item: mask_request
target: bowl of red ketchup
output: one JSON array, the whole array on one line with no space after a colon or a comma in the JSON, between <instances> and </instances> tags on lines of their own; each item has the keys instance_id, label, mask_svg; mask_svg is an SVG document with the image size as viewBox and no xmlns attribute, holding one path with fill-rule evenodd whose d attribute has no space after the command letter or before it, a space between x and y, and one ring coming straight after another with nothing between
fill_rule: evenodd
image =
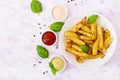
<instances>
[{"instance_id":1,"label":"bowl of red ketchup","mask_svg":"<svg viewBox=\"0 0 120 80\"><path fill-rule=\"evenodd\" d=\"M42 41L45 45L50 46L55 44L57 40L57 37L55 33L51 31L47 31L43 33L45 34L42 35Z\"/></svg>"}]
</instances>

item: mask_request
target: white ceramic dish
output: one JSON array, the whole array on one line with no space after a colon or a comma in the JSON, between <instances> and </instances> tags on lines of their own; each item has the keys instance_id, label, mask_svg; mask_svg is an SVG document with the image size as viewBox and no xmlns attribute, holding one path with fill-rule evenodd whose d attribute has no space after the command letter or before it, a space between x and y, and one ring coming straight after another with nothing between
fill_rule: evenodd
<instances>
[{"instance_id":1,"label":"white ceramic dish","mask_svg":"<svg viewBox=\"0 0 120 80\"><path fill-rule=\"evenodd\" d=\"M64 57L73 65L79 68L84 69L88 69L98 67L106 63L112 56L116 48L117 40L117 36L115 30L113 26L106 18L101 15L97 13L81 13L83 14L79 14L72 17L66 21L61 31L59 39L60 48L62 52ZM102 25L104 28L108 28L109 29L111 33L111 37L113 38L113 41L109 48L108 47L106 54L105 52L105 57L101 59L93 59L85 60L83 64L78 63L76 60L74 55L67 52L66 53L65 46L66 45L64 41L65 37L64 36L64 32L68 30L74 25L78 22L84 17L86 16L88 17L92 15L92 14L96 14L100 16L99 17L97 21L97 23Z\"/></svg>"},{"instance_id":2,"label":"white ceramic dish","mask_svg":"<svg viewBox=\"0 0 120 80\"><path fill-rule=\"evenodd\" d=\"M56 72L58 73L64 71L66 67L66 62L64 58L60 56L55 56L51 58L49 62L51 62L53 58L58 57L62 59L63 59L64 63L64 68L61 70Z\"/></svg>"},{"instance_id":3,"label":"white ceramic dish","mask_svg":"<svg viewBox=\"0 0 120 80\"><path fill-rule=\"evenodd\" d=\"M57 42L57 34L54 32L50 30L46 30L48 31L43 32L41 39L42 39L42 38L44 34L44 33L49 32L55 33L54 34L56 38L55 42L51 45L47 45L42 41L43 44L47 46L54 46Z\"/></svg>"},{"instance_id":4,"label":"white ceramic dish","mask_svg":"<svg viewBox=\"0 0 120 80\"><path fill-rule=\"evenodd\" d=\"M67 18L68 14L68 10L67 9L64 5L61 5L57 4L59 5L54 5L51 10L51 14L52 18L56 21L63 21ZM64 8L66 13L66 14L63 19L59 20L55 19L53 16L53 10L56 6L60 6Z\"/></svg>"}]
</instances>

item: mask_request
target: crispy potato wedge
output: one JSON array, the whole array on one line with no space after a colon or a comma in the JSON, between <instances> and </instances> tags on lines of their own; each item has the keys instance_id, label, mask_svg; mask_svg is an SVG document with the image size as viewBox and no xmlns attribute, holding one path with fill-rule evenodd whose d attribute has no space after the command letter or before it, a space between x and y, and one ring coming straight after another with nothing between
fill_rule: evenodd
<instances>
[{"instance_id":1,"label":"crispy potato wedge","mask_svg":"<svg viewBox=\"0 0 120 80\"><path fill-rule=\"evenodd\" d=\"M98 53L99 40L99 38L97 38L97 39L93 45L92 50L92 54L95 55Z\"/></svg>"},{"instance_id":2,"label":"crispy potato wedge","mask_svg":"<svg viewBox=\"0 0 120 80\"><path fill-rule=\"evenodd\" d=\"M88 41L93 39L87 36L81 35L80 36L81 41L82 40L85 40Z\"/></svg>"},{"instance_id":3,"label":"crispy potato wedge","mask_svg":"<svg viewBox=\"0 0 120 80\"><path fill-rule=\"evenodd\" d=\"M103 53L99 53L95 55L90 54L89 53L87 57L83 56L79 58L83 59L92 59L103 58L105 55Z\"/></svg>"},{"instance_id":4,"label":"crispy potato wedge","mask_svg":"<svg viewBox=\"0 0 120 80\"><path fill-rule=\"evenodd\" d=\"M86 22L87 24L87 17L86 16L79 22L84 25Z\"/></svg>"},{"instance_id":5,"label":"crispy potato wedge","mask_svg":"<svg viewBox=\"0 0 120 80\"><path fill-rule=\"evenodd\" d=\"M91 31L93 35L92 34L92 39L95 40L96 40L97 36L97 25L95 24L91 24Z\"/></svg>"},{"instance_id":6,"label":"crispy potato wedge","mask_svg":"<svg viewBox=\"0 0 120 80\"><path fill-rule=\"evenodd\" d=\"M81 45L85 45L86 43L81 40L77 38L68 38L71 40L76 44L80 46Z\"/></svg>"},{"instance_id":7,"label":"crispy potato wedge","mask_svg":"<svg viewBox=\"0 0 120 80\"><path fill-rule=\"evenodd\" d=\"M67 51L74 54L78 56L88 56L88 54L83 52L80 52L74 49L75 48L70 48L66 47L66 51Z\"/></svg>"},{"instance_id":8,"label":"crispy potato wedge","mask_svg":"<svg viewBox=\"0 0 120 80\"><path fill-rule=\"evenodd\" d=\"M88 53L89 54L93 55L92 54L92 47L88 46L90 47L90 49Z\"/></svg>"},{"instance_id":9,"label":"crispy potato wedge","mask_svg":"<svg viewBox=\"0 0 120 80\"><path fill-rule=\"evenodd\" d=\"M88 55L88 59L92 59L103 58L105 55L103 53L99 53L96 55Z\"/></svg>"},{"instance_id":10,"label":"crispy potato wedge","mask_svg":"<svg viewBox=\"0 0 120 80\"><path fill-rule=\"evenodd\" d=\"M104 43L104 46L106 49L109 48L109 47L113 40L111 37L110 37L106 38L106 39Z\"/></svg>"},{"instance_id":11,"label":"crispy potato wedge","mask_svg":"<svg viewBox=\"0 0 120 80\"><path fill-rule=\"evenodd\" d=\"M70 31L77 32L77 30L79 30L83 25L79 22L71 28Z\"/></svg>"},{"instance_id":12,"label":"crispy potato wedge","mask_svg":"<svg viewBox=\"0 0 120 80\"><path fill-rule=\"evenodd\" d=\"M72 45L72 49L73 48L81 52L83 50L77 45Z\"/></svg>"},{"instance_id":13,"label":"crispy potato wedge","mask_svg":"<svg viewBox=\"0 0 120 80\"><path fill-rule=\"evenodd\" d=\"M82 26L81 29L81 30L85 31L89 33L91 32L90 28L86 26Z\"/></svg>"},{"instance_id":14,"label":"crispy potato wedge","mask_svg":"<svg viewBox=\"0 0 120 80\"><path fill-rule=\"evenodd\" d=\"M67 31L63 34L67 37L74 38L80 38L78 37L80 36L75 33L71 31Z\"/></svg>"},{"instance_id":15,"label":"crispy potato wedge","mask_svg":"<svg viewBox=\"0 0 120 80\"><path fill-rule=\"evenodd\" d=\"M71 43L67 43L66 46L66 48L69 48L73 45Z\"/></svg>"},{"instance_id":16,"label":"crispy potato wedge","mask_svg":"<svg viewBox=\"0 0 120 80\"><path fill-rule=\"evenodd\" d=\"M75 56L77 61L77 62L82 63L83 63L83 61L79 56Z\"/></svg>"},{"instance_id":17,"label":"crispy potato wedge","mask_svg":"<svg viewBox=\"0 0 120 80\"><path fill-rule=\"evenodd\" d=\"M102 51L103 47L103 30L100 24L98 27L97 25L97 35L99 38L99 49L101 49Z\"/></svg>"},{"instance_id":18,"label":"crispy potato wedge","mask_svg":"<svg viewBox=\"0 0 120 80\"><path fill-rule=\"evenodd\" d=\"M84 31L82 30L77 30L77 32L83 35L90 37L92 36L92 34Z\"/></svg>"},{"instance_id":19,"label":"crispy potato wedge","mask_svg":"<svg viewBox=\"0 0 120 80\"><path fill-rule=\"evenodd\" d=\"M93 43L88 43L88 46L92 48L93 47Z\"/></svg>"},{"instance_id":20,"label":"crispy potato wedge","mask_svg":"<svg viewBox=\"0 0 120 80\"><path fill-rule=\"evenodd\" d=\"M72 41L69 39L64 40L65 43L70 43Z\"/></svg>"},{"instance_id":21,"label":"crispy potato wedge","mask_svg":"<svg viewBox=\"0 0 120 80\"><path fill-rule=\"evenodd\" d=\"M110 32L107 28L105 31L104 39L107 39L105 38L110 37Z\"/></svg>"},{"instance_id":22,"label":"crispy potato wedge","mask_svg":"<svg viewBox=\"0 0 120 80\"><path fill-rule=\"evenodd\" d=\"M92 44L95 42L91 40L83 40L85 43Z\"/></svg>"},{"instance_id":23,"label":"crispy potato wedge","mask_svg":"<svg viewBox=\"0 0 120 80\"><path fill-rule=\"evenodd\" d=\"M77 61L80 63L83 63L83 61L80 57Z\"/></svg>"},{"instance_id":24,"label":"crispy potato wedge","mask_svg":"<svg viewBox=\"0 0 120 80\"><path fill-rule=\"evenodd\" d=\"M88 23L89 22L85 23L85 27L86 26L90 28L92 26Z\"/></svg>"},{"instance_id":25,"label":"crispy potato wedge","mask_svg":"<svg viewBox=\"0 0 120 80\"><path fill-rule=\"evenodd\" d=\"M106 49L105 48L101 49L103 50L99 49L99 52L104 53L106 52Z\"/></svg>"}]
</instances>

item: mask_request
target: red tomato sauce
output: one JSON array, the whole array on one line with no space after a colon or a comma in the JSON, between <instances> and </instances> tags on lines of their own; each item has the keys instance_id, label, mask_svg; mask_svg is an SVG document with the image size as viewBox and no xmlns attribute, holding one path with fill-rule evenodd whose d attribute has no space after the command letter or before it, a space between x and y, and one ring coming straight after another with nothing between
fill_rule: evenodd
<instances>
[{"instance_id":1,"label":"red tomato sauce","mask_svg":"<svg viewBox=\"0 0 120 80\"><path fill-rule=\"evenodd\" d=\"M55 43L56 39L56 35L52 32L50 31L48 31L44 33L42 37L42 39L43 43L47 45L51 45Z\"/></svg>"}]
</instances>

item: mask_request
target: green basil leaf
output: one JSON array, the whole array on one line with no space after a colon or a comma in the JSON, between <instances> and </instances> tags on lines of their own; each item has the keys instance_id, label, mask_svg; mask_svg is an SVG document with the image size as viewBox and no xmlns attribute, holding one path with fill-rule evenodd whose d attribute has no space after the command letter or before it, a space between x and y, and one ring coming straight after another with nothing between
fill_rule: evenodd
<instances>
[{"instance_id":1,"label":"green basil leaf","mask_svg":"<svg viewBox=\"0 0 120 80\"><path fill-rule=\"evenodd\" d=\"M64 24L63 22L56 22L50 25L50 29L55 32L57 32L61 31L62 28Z\"/></svg>"},{"instance_id":2,"label":"green basil leaf","mask_svg":"<svg viewBox=\"0 0 120 80\"><path fill-rule=\"evenodd\" d=\"M85 52L89 52L90 48L88 45L81 45L80 48Z\"/></svg>"},{"instance_id":3,"label":"green basil leaf","mask_svg":"<svg viewBox=\"0 0 120 80\"><path fill-rule=\"evenodd\" d=\"M53 64L50 62L49 61L49 66L50 68L54 68Z\"/></svg>"},{"instance_id":4,"label":"green basil leaf","mask_svg":"<svg viewBox=\"0 0 120 80\"><path fill-rule=\"evenodd\" d=\"M56 75L57 70L55 69L53 64L50 62L49 63L49 67L51 68L51 72L55 75Z\"/></svg>"},{"instance_id":5,"label":"green basil leaf","mask_svg":"<svg viewBox=\"0 0 120 80\"><path fill-rule=\"evenodd\" d=\"M48 58L49 54L48 50L45 48L39 45L37 45L37 51L39 56L43 58Z\"/></svg>"},{"instance_id":6,"label":"green basil leaf","mask_svg":"<svg viewBox=\"0 0 120 80\"><path fill-rule=\"evenodd\" d=\"M51 70L54 75L56 75L56 69L52 68Z\"/></svg>"},{"instance_id":7,"label":"green basil leaf","mask_svg":"<svg viewBox=\"0 0 120 80\"><path fill-rule=\"evenodd\" d=\"M88 23L92 24L95 23L98 17L98 15L93 15L88 18Z\"/></svg>"},{"instance_id":8,"label":"green basil leaf","mask_svg":"<svg viewBox=\"0 0 120 80\"><path fill-rule=\"evenodd\" d=\"M34 13L38 13L42 12L42 6L41 2L40 2L37 0L32 0L31 4L30 5L31 9Z\"/></svg>"}]
</instances>

